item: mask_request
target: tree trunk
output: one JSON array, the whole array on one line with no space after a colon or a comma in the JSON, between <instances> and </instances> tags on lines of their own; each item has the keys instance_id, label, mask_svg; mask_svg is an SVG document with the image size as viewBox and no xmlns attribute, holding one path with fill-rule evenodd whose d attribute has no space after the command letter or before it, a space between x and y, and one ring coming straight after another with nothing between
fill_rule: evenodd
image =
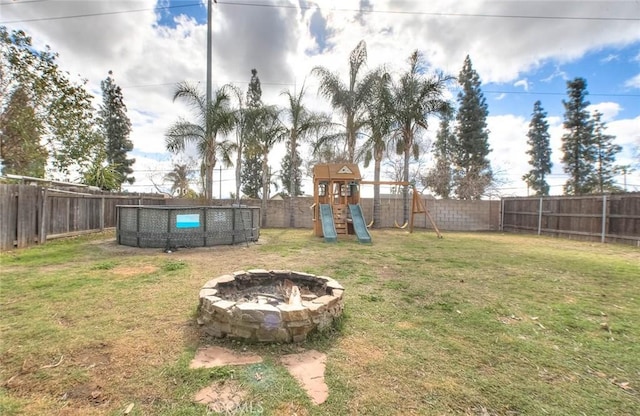
<instances>
[{"instance_id":1,"label":"tree trunk","mask_svg":"<svg viewBox=\"0 0 640 416\"><path fill-rule=\"evenodd\" d=\"M410 137L405 137L404 159L403 174L403 181L409 182L409 167L411 155L411 149L412 145ZM407 223L409 219L409 199L408 184L403 187L403 224Z\"/></svg>"},{"instance_id":2,"label":"tree trunk","mask_svg":"<svg viewBox=\"0 0 640 416\"><path fill-rule=\"evenodd\" d=\"M262 169L262 184L263 190L262 190L261 213L262 218L261 223L261 227L265 227L267 219L267 202L269 198L269 188L268 159L268 152L263 152Z\"/></svg>"},{"instance_id":3,"label":"tree trunk","mask_svg":"<svg viewBox=\"0 0 640 416\"><path fill-rule=\"evenodd\" d=\"M380 188L380 184L374 184L374 190L373 213L373 228L381 228L381 205ZM379 182L380 180L381 163L383 152L381 151L375 150L374 159L374 181Z\"/></svg>"},{"instance_id":4,"label":"tree trunk","mask_svg":"<svg viewBox=\"0 0 640 416\"><path fill-rule=\"evenodd\" d=\"M215 151L208 151L206 156L205 165L205 197L208 203L213 199L213 172L215 168Z\"/></svg>"},{"instance_id":5,"label":"tree trunk","mask_svg":"<svg viewBox=\"0 0 640 416\"><path fill-rule=\"evenodd\" d=\"M354 163L355 155L356 136L354 130L354 114L347 114L347 147L348 159L349 163Z\"/></svg>"},{"instance_id":6,"label":"tree trunk","mask_svg":"<svg viewBox=\"0 0 640 416\"><path fill-rule=\"evenodd\" d=\"M235 186L236 192L235 196L236 202L239 207L240 203L240 197L241 177L242 155L242 141L240 141L237 152L235 172Z\"/></svg>"},{"instance_id":7,"label":"tree trunk","mask_svg":"<svg viewBox=\"0 0 640 416\"><path fill-rule=\"evenodd\" d=\"M295 175L297 163L296 151L297 145L297 137L296 133L292 128L292 132L290 140L290 160L289 179L290 183L289 196L289 227L293 228L295 224L294 201L295 196L296 198L296 181L297 175Z\"/></svg>"}]
</instances>

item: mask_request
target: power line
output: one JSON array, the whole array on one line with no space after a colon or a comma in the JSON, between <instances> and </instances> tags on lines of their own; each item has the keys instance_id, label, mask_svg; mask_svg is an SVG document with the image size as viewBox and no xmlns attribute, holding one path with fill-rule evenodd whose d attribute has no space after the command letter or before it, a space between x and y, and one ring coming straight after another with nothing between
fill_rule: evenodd
<instances>
[{"instance_id":1,"label":"power line","mask_svg":"<svg viewBox=\"0 0 640 416\"><path fill-rule=\"evenodd\" d=\"M566 96L566 91L562 92L552 92L546 91L542 92L528 91L517 91L495 90L483 90L483 94L495 94L518 95L543 95ZM588 95L598 97L615 97L640 98L640 94L631 94L613 93L601 92L593 93L589 92ZM121 85L121 88L128 88L132 89L139 88L157 87L164 86L173 86L183 81L172 82L152 84ZM261 85L274 86L295 86L296 82L261 82ZM248 84L248 81L229 81L228 84ZM307 84L307 87L316 85L314 84ZM219 80L214 80L214 82L219 83ZM205 81L195 81L200 83Z\"/></svg>"},{"instance_id":2,"label":"power line","mask_svg":"<svg viewBox=\"0 0 640 416\"><path fill-rule=\"evenodd\" d=\"M356 12L364 14L389 14L412 15L421 15L439 17L460 17L483 18L498 18L521 19L563 20L583 20L606 21L640 21L640 18L626 17L593 17L563 16L518 15L479 14L463 13L451 13L395 10L370 10L346 8L331 8L330 11L337 12ZM262 7L269 8L300 9L305 10L319 8L315 6L300 6L290 5L235 2L219 1L218 4L233 6Z\"/></svg>"},{"instance_id":3,"label":"power line","mask_svg":"<svg viewBox=\"0 0 640 416\"><path fill-rule=\"evenodd\" d=\"M518 19L541 20L586 21L640 21L640 17L611 17L589 16L551 16L535 15L497 14L467 13L452 13L398 10L368 10L348 8L331 8L330 11L335 12L343 12L369 14L388 14L422 16L441 17L485 18L498 19ZM202 3L187 3L178 5L162 6L153 8L135 9L107 12L91 13L52 17L35 18L0 22L0 24L6 24L47 21L80 18L135 13L159 10L166 10L180 8L202 7ZM273 4L263 3L233 2L219 1L218 5L238 7L252 7L303 10L317 9L319 7L309 5ZM13 3L1 3L4 5L16 5L21 3L11 2ZM37 2L42 0L32 0L32 2Z\"/></svg>"},{"instance_id":4,"label":"power line","mask_svg":"<svg viewBox=\"0 0 640 416\"><path fill-rule=\"evenodd\" d=\"M0 24L7 24L22 23L44 21L48 21L70 19L90 17L114 15L143 12L159 10L165 10L181 8L189 8L197 6L201 6L201 3L188 3L186 4L167 6L161 6L154 8L135 9L116 11L111 12L89 13L84 14L50 17L28 19L9 21L0 22ZM19 4L17 3L6 3L7 5L12 4Z\"/></svg>"},{"instance_id":5,"label":"power line","mask_svg":"<svg viewBox=\"0 0 640 416\"><path fill-rule=\"evenodd\" d=\"M511 91L489 90L483 90L483 93L498 94L505 94L528 95L566 95L566 92L546 92L524 91ZM593 96L616 97L630 97L632 98L636 97L640 97L640 94L631 94L609 93L590 93L589 91L588 96Z\"/></svg>"}]
</instances>

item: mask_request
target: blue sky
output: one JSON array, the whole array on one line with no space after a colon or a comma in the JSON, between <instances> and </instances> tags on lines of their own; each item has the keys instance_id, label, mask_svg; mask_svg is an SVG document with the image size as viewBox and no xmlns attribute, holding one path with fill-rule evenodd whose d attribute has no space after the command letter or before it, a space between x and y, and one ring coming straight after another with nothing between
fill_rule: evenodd
<instances>
[{"instance_id":1,"label":"blue sky","mask_svg":"<svg viewBox=\"0 0 640 416\"><path fill-rule=\"evenodd\" d=\"M219 1L213 7L213 76L215 87L231 82L245 91L252 67L258 69L263 88L263 102L282 103L281 91L307 85L306 105L322 111L331 111L327 102L316 95L317 80L309 75L312 67L322 65L346 78L349 53L362 38L367 41L367 70L383 64L396 75L403 71L409 54L418 48L431 68L456 76L467 53L482 81L488 107L492 166L501 180L499 195L527 195L521 176L528 171L526 134L534 102L539 99L548 115L555 164L552 177L552 193L560 194L566 177L559 161L566 82L580 76L587 80L591 107L603 113L609 131L624 150L618 157L619 164L632 164L635 147L640 146L640 1L436 0L426 2L414 0L322 0L312 1L283 0ZM98 1L48 0L35 2L0 0L0 24L25 30L38 45L48 44L60 54L60 67L89 80L88 87L99 97L99 83L113 69L116 81L122 88L132 121L137 181L132 190L151 190L166 187L161 178L177 158L164 151L164 131L179 117L189 117L188 109L170 100L175 83L186 80L204 85L206 77L206 0L130 0ZM222 171L223 196L233 189L233 170ZM273 171L277 171L284 151L280 145L270 157ZM640 173L636 172L626 179L630 189L640 191ZM437 122L423 135L426 143L436 134ZM426 151L422 165L428 167L432 160Z\"/></svg>"}]
</instances>

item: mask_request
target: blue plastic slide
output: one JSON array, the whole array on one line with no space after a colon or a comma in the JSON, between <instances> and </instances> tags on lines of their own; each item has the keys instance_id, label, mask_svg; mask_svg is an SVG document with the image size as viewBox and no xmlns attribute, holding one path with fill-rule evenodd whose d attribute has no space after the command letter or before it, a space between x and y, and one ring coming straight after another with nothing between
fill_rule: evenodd
<instances>
[{"instance_id":1,"label":"blue plastic slide","mask_svg":"<svg viewBox=\"0 0 640 416\"><path fill-rule=\"evenodd\" d=\"M372 243L371 237L366 225L363 214L361 206L358 204L349 204L349 208L351 215L354 230L358 239L362 243Z\"/></svg>"},{"instance_id":2,"label":"blue plastic slide","mask_svg":"<svg viewBox=\"0 0 640 416\"><path fill-rule=\"evenodd\" d=\"M320 204L320 217L322 224L323 235L326 242L337 242L337 235L333 218L333 212L331 206L328 204Z\"/></svg>"}]
</instances>

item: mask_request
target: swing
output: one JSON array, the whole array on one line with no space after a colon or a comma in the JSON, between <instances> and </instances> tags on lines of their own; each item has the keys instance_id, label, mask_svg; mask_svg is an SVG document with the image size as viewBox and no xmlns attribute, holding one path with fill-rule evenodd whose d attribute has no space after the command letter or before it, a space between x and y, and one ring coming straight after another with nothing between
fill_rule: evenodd
<instances>
[{"instance_id":1,"label":"swing","mask_svg":"<svg viewBox=\"0 0 640 416\"><path fill-rule=\"evenodd\" d=\"M409 222L410 221L406 221L403 225L399 225L396 219L395 220L397 209L397 202L398 198L394 196L394 206L393 210L394 216L394 226L397 228L401 229L405 229L407 226Z\"/></svg>"}]
</instances>

